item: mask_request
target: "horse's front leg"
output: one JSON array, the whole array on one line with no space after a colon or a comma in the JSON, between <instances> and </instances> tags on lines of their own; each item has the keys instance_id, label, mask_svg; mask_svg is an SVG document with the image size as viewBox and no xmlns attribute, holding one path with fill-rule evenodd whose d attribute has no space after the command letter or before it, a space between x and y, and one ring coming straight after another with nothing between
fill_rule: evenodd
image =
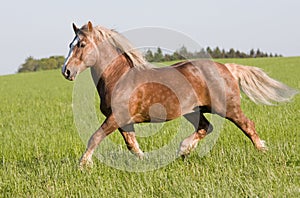
<instances>
[{"instance_id":1,"label":"horse's front leg","mask_svg":"<svg viewBox=\"0 0 300 198\"><path fill-rule=\"evenodd\" d=\"M92 156L94 151L101 141L107 136L113 132L118 128L118 126L113 115L110 116L106 118L106 119L98 130L93 134L89 140L86 151L85 152L81 158L80 161L80 166L81 168L86 165L92 165Z\"/></svg>"},{"instance_id":2,"label":"horse's front leg","mask_svg":"<svg viewBox=\"0 0 300 198\"><path fill-rule=\"evenodd\" d=\"M123 137L125 141L127 147L129 151L141 159L142 159L144 155L143 151L139 148L139 145L136 139L135 134L135 133L133 125L127 125L127 126L120 128L119 129L119 130Z\"/></svg>"}]
</instances>

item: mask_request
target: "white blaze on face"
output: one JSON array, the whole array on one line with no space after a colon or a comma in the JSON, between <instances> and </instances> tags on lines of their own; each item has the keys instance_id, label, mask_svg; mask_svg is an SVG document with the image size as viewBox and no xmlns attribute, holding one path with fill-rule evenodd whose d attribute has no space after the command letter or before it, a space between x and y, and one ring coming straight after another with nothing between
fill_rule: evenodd
<instances>
[{"instance_id":1,"label":"white blaze on face","mask_svg":"<svg viewBox=\"0 0 300 198\"><path fill-rule=\"evenodd\" d=\"M78 36L76 36L73 40L70 45L70 49L67 57L65 60L64 65L62 69L63 74L64 73L66 69L66 65L68 64L70 57L72 57L74 47L77 45L80 40Z\"/></svg>"}]
</instances>

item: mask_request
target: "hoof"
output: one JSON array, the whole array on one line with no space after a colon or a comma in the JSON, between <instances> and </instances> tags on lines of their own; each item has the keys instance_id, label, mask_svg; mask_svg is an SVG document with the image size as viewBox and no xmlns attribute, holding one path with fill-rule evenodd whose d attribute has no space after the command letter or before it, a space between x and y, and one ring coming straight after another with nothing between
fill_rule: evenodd
<instances>
[{"instance_id":1,"label":"hoof","mask_svg":"<svg viewBox=\"0 0 300 198\"><path fill-rule=\"evenodd\" d=\"M130 149L130 152L134 155L140 159L143 159L144 158L144 154L143 151L138 148L139 149Z\"/></svg>"},{"instance_id":2,"label":"hoof","mask_svg":"<svg viewBox=\"0 0 300 198\"><path fill-rule=\"evenodd\" d=\"M132 151L130 152L138 158L138 159L143 160L145 155L144 154L143 152L139 152L137 153Z\"/></svg>"},{"instance_id":3,"label":"hoof","mask_svg":"<svg viewBox=\"0 0 300 198\"><path fill-rule=\"evenodd\" d=\"M184 161L189 157L190 153L183 153L179 151L177 154L178 158L179 157Z\"/></svg>"},{"instance_id":4,"label":"hoof","mask_svg":"<svg viewBox=\"0 0 300 198\"><path fill-rule=\"evenodd\" d=\"M196 132L194 133L185 139L180 143L180 145L179 149L177 153L178 155L183 157L184 158L185 158L196 148L199 141L201 139L199 135L201 133Z\"/></svg>"},{"instance_id":5,"label":"hoof","mask_svg":"<svg viewBox=\"0 0 300 198\"><path fill-rule=\"evenodd\" d=\"M84 170L86 168L92 168L93 167L93 163L92 159L89 159L81 158L79 165L80 170Z\"/></svg>"},{"instance_id":6,"label":"hoof","mask_svg":"<svg viewBox=\"0 0 300 198\"><path fill-rule=\"evenodd\" d=\"M258 150L261 151L265 152L269 149L268 148L265 141L264 140L260 140L260 145L258 146L257 147Z\"/></svg>"},{"instance_id":7,"label":"hoof","mask_svg":"<svg viewBox=\"0 0 300 198\"><path fill-rule=\"evenodd\" d=\"M143 152L139 153L134 154L141 160L143 160L145 155L144 154Z\"/></svg>"},{"instance_id":8,"label":"hoof","mask_svg":"<svg viewBox=\"0 0 300 198\"><path fill-rule=\"evenodd\" d=\"M177 156L179 156L183 158L185 158L190 155L191 149L187 148L183 150L183 149L180 148L177 152Z\"/></svg>"},{"instance_id":9,"label":"hoof","mask_svg":"<svg viewBox=\"0 0 300 198\"><path fill-rule=\"evenodd\" d=\"M196 148L197 144L194 143L194 144L185 143L184 140L180 145L180 147L177 153L177 156L181 156L183 160L184 159L187 158L194 149Z\"/></svg>"}]
</instances>

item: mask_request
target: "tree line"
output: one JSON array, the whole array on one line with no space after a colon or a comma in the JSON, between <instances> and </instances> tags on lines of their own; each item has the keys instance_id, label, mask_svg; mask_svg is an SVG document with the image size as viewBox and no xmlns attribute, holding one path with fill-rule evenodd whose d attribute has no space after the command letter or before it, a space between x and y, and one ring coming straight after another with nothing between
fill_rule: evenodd
<instances>
[{"instance_id":1,"label":"tree line","mask_svg":"<svg viewBox=\"0 0 300 198\"><path fill-rule=\"evenodd\" d=\"M282 57L282 55L275 54L269 53L264 52L259 49L253 50L255 49L251 49L249 53L242 52L238 50L236 50L232 48L226 51L225 49L221 49L218 47L212 49L209 47L200 49L200 51L191 52L187 50L186 46L182 46L182 47L171 54L167 53L163 53L160 47L157 48L156 52L151 51L153 50L148 49L144 54L145 57L147 61L152 62L161 62L165 61L182 60L187 59L208 58L249 58L270 57Z\"/></svg>"},{"instance_id":2,"label":"tree line","mask_svg":"<svg viewBox=\"0 0 300 198\"><path fill-rule=\"evenodd\" d=\"M64 63L64 59L65 60L64 56L50 56L49 58L35 59L35 58L31 56L30 55L20 67L19 66L18 72L33 72L37 71L44 70L56 69L61 68Z\"/></svg>"},{"instance_id":3,"label":"tree line","mask_svg":"<svg viewBox=\"0 0 300 198\"><path fill-rule=\"evenodd\" d=\"M151 51L153 50L148 49L144 54L145 59L150 62L158 62L180 60L188 59L207 58L247 58L270 57L281 57L282 55L275 54L262 52L261 50L257 49L258 50L251 49L249 53L242 52L238 50L235 50L232 48L227 51L218 47L211 49L209 46L205 49L203 48L198 51L192 52L188 51L186 47L182 46L181 48L177 50L173 53L163 53L162 49L159 46L155 52ZM20 67L19 66L18 72L31 72L43 70L57 69L61 68L64 63L65 57L63 56L51 56L48 58L36 59L30 55Z\"/></svg>"}]
</instances>

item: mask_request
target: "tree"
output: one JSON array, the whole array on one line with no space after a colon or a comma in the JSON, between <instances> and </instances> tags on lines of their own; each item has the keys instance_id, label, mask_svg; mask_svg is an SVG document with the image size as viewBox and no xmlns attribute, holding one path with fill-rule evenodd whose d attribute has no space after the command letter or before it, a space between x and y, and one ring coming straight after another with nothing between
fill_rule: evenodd
<instances>
[{"instance_id":1,"label":"tree","mask_svg":"<svg viewBox=\"0 0 300 198\"><path fill-rule=\"evenodd\" d=\"M154 58L152 51L149 49L148 49L145 54L145 56L144 56L147 61L152 62L153 62Z\"/></svg>"},{"instance_id":2,"label":"tree","mask_svg":"<svg viewBox=\"0 0 300 198\"><path fill-rule=\"evenodd\" d=\"M181 60L184 58L177 52L179 51L175 51L172 56L173 58L173 60Z\"/></svg>"},{"instance_id":3,"label":"tree","mask_svg":"<svg viewBox=\"0 0 300 198\"><path fill-rule=\"evenodd\" d=\"M232 47L227 54L227 57L230 58L235 58L236 54L235 55L235 51Z\"/></svg>"},{"instance_id":4,"label":"tree","mask_svg":"<svg viewBox=\"0 0 300 198\"><path fill-rule=\"evenodd\" d=\"M52 57L55 58L56 62L57 60L57 64L56 68L58 69L62 67L65 61L65 57L63 56L54 56L50 57L51 59Z\"/></svg>"},{"instance_id":5,"label":"tree","mask_svg":"<svg viewBox=\"0 0 300 198\"><path fill-rule=\"evenodd\" d=\"M162 51L160 47L158 47L157 50L158 51L154 53L154 57L153 61L155 62L159 62L163 61L163 55Z\"/></svg>"},{"instance_id":6,"label":"tree","mask_svg":"<svg viewBox=\"0 0 300 198\"><path fill-rule=\"evenodd\" d=\"M198 51L194 52L193 57L194 58L208 58L208 57L204 48L201 48L200 51L196 52Z\"/></svg>"},{"instance_id":7,"label":"tree","mask_svg":"<svg viewBox=\"0 0 300 198\"><path fill-rule=\"evenodd\" d=\"M57 65L57 61L55 59L51 58L42 58L39 62L39 68L40 70L44 70L55 69Z\"/></svg>"},{"instance_id":8,"label":"tree","mask_svg":"<svg viewBox=\"0 0 300 198\"><path fill-rule=\"evenodd\" d=\"M173 60L174 57L173 56L169 54L165 54L164 57L164 61L173 61L174 59Z\"/></svg>"},{"instance_id":9,"label":"tree","mask_svg":"<svg viewBox=\"0 0 300 198\"><path fill-rule=\"evenodd\" d=\"M34 59L32 56L28 56L30 57L26 58L25 63L22 64L18 70L18 72L28 72L37 71L38 67L38 60Z\"/></svg>"},{"instance_id":10,"label":"tree","mask_svg":"<svg viewBox=\"0 0 300 198\"><path fill-rule=\"evenodd\" d=\"M212 56L212 51L210 47L207 47L206 50L207 55Z\"/></svg>"},{"instance_id":11,"label":"tree","mask_svg":"<svg viewBox=\"0 0 300 198\"><path fill-rule=\"evenodd\" d=\"M221 49L220 51L219 47L217 47L213 50L212 54L212 57L215 58L222 58Z\"/></svg>"},{"instance_id":12,"label":"tree","mask_svg":"<svg viewBox=\"0 0 300 198\"><path fill-rule=\"evenodd\" d=\"M260 57L261 57L261 52L258 48L255 55L255 58Z\"/></svg>"},{"instance_id":13,"label":"tree","mask_svg":"<svg viewBox=\"0 0 300 198\"><path fill-rule=\"evenodd\" d=\"M235 57L240 58L241 58L241 53L238 49L235 53Z\"/></svg>"},{"instance_id":14,"label":"tree","mask_svg":"<svg viewBox=\"0 0 300 198\"><path fill-rule=\"evenodd\" d=\"M246 58L250 56L243 52L240 53L240 58Z\"/></svg>"},{"instance_id":15,"label":"tree","mask_svg":"<svg viewBox=\"0 0 300 198\"><path fill-rule=\"evenodd\" d=\"M221 55L222 57L220 58L225 58L226 57L226 53L224 49L222 49Z\"/></svg>"},{"instance_id":16,"label":"tree","mask_svg":"<svg viewBox=\"0 0 300 198\"><path fill-rule=\"evenodd\" d=\"M184 45L178 50L178 54L181 54L179 55L183 58L181 59L187 59L191 57L189 57L190 55L186 47Z\"/></svg>"},{"instance_id":17,"label":"tree","mask_svg":"<svg viewBox=\"0 0 300 198\"><path fill-rule=\"evenodd\" d=\"M253 58L255 57L255 53L254 49L251 49L250 52L250 57Z\"/></svg>"}]
</instances>

